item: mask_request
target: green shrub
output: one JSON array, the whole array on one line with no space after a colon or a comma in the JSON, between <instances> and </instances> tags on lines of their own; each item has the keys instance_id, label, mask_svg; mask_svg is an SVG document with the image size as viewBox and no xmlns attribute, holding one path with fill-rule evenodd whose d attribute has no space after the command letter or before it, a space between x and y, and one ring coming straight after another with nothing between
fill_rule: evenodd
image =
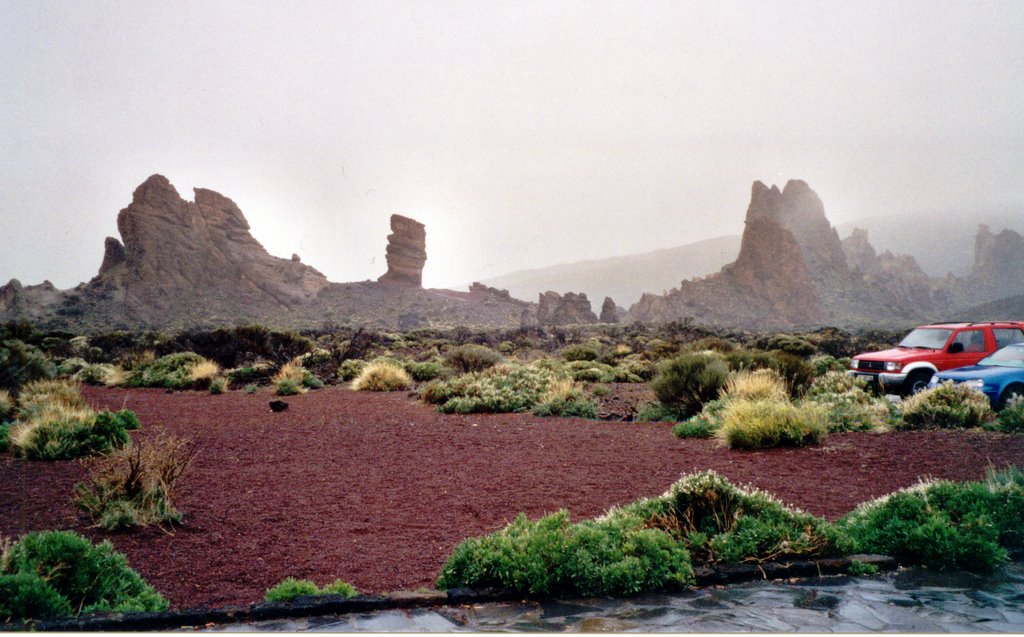
<instances>
[{"instance_id":1,"label":"green shrub","mask_svg":"<svg viewBox=\"0 0 1024 637\"><path fill-rule=\"evenodd\" d=\"M258 390L258 385L251 383L244 386L244 392L247 394L255 394Z\"/></svg>"},{"instance_id":2,"label":"green shrub","mask_svg":"<svg viewBox=\"0 0 1024 637\"><path fill-rule=\"evenodd\" d=\"M816 377L815 369L805 360L796 355L779 350L780 351L772 351L768 366L777 371L785 381L790 391L791 395L795 397L802 396ZM755 366L760 366L755 356Z\"/></svg>"},{"instance_id":3,"label":"green shrub","mask_svg":"<svg viewBox=\"0 0 1024 637\"><path fill-rule=\"evenodd\" d=\"M812 343L800 337L786 334L780 334L769 337L763 344L761 348L771 351L779 351L799 357L808 357L815 353L817 349Z\"/></svg>"},{"instance_id":4,"label":"green shrub","mask_svg":"<svg viewBox=\"0 0 1024 637\"><path fill-rule=\"evenodd\" d=\"M123 372L113 365L104 363L99 364L89 364L84 366L80 369L72 376L73 380L90 385L109 385L116 384L122 376Z\"/></svg>"},{"instance_id":5,"label":"green shrub","mask_svg":"<svg viewBox=\"0 0 1024 637\"><path fill-rule=\"evenodd\" d=\"M9 425L5 423L0 423L0 452L4 452L8 450L9 446Z\"/></svg>"},{"instance_id":6,"label":"green shrub","mask_svg":"<svg viewBox=\"0 0 1024 637\"><path fill-rule=\"evenodd\" d=\"M678 589L693 582L692 569L686 549L661 530L622 527L590 521L571 524L567 512L563 510L532 522L522 513L506 528L486 536L468 539L456 547L442 568L436 587L443 590L458 587L500 587L523 594L543 597L629 595L646 591Z\"/></svg>"},{"instance_id":7,"label":"green shrub","mask_svg":"<svg viewBox=\"0 0 1024 637\"><path fill-rule=\"evenodd\" d=\"M961 383L944 382L936 387L929 388L905 399L902 404L902 419L897 428L908 430L946 428L963 428L978 427L994 417L988 398L978 390L970 388Z\"/></svg>"},{"instance_id":8,"label":"green shrub","mask_svg":"<svg viewBox=\"0 0 1024 637\"><path fill-rule=\"evenodd\" d=\"M719 427L717 424L699 414L687 420L678 423L673 427L672 431L674 435L680 438L692 438L705 439L714 437Z\"/></svg>"},{"instance_id":9,"label":"green shrub","mask_svg":"<svg viewBox=\"0 0 1024 637\"><path fill-rule=\"evenodd\" d=\"M322 389L326 384L318 377L308 371L305 371L301 381L302 386L308 389Z\"/></svg>"},{"instance_id":10,"label":"green shrub","mask_svg":"<svg viewBox=\"0 0 1024 637\"><path fill-rule=\"evenodd\" d=\"M141 364L129 372L123 383L129 387L156 387L180 390L187 389L204 389L219 371L219 367L213 362L193 352L179 352L165 355L150 362Z\"/></svg>"},{"instance_id":11,"label":"green shrub","mask_svg":"<svg viewBox=\"0 0 1024 637\"><path fill-rule=\"evenodd\" d=\"M565 510L530 522L523 513L504 529L481 537L467 539L457 546L443 567L436 586L441 589L457 587L501 587L526 595L549 597L564 596L630 595L647 591L678 589L693 582L692 563L753 562L791 558L814 558L845 553L853 546L847 537L827 521L788 508L762 492L739 489L711 471L684 477L660 497L644 499L613 509L600 518L571 524Z\"/></svg>"},{"instance_id":12,"label":"green shrub","mask_svg":"<svg viewBox=\"0 0 1024 637\"><path fill-rule=\"evenodd\" d=\"M596 361L600 355L596 349L587 345L579 344L568 346L562 350L562 356L567 362L578 361Z\"/></svg>"},{"instance_id":13,"label":"green shrub","mask_svg":"<svg viewBox=\"0 0 1024 637\"><path fill-rule=\"evenodd\" d=\"M67 599L35 573L0 574L0 624L5 624L10 622L68 616L72 615L72 609Z\"/></svg>"},{"instance_id":14,"label":"green shrub","mask_svg":"<svg viewBox=\"0 0 1024 637\"><path fill-rule=\"evenodd\" d=\"M265 600L269 602L277 602L290 601L300 596L315 595L319 592L318 586L310 580L301 580L291 577L289 577L267 590L265 596Z\"/></svg>"},{"instance_id":15,"label":"green shrub","mask_svg":"<svg viewBox=\"0 0 1024 637\"><path fill-rule=\"evenodd\" d=\"M227 389L228 385L228 380L222 377L216 377L210 383L209 392L214 395L224 394Z\"/></svg>"},{"instance_id":16,"label":"green shrub","mask_svg":"<svg viewBox=\"0 0 1024 637\"><path fill-rule=\"evenodd\" d=\"M352 389L358 391L397 391L409 389L412 384L412 379L400 364L386 360L376 360L366 366L352 384Z\"/></svg>"},{"instance_id":17,"label":"green shrub","mask_svg":"<svg viewBox=\"0 0 1024 637\"><path fill-rule=\"evenodd\" d=\"M258 383L268 381L274 376L278 369L277 365L267 362L257 362L249 365L228 370L226 374L232 384L238 385L241 384Z\"/></svg>"},{"instance_id":18,"label":"green shrub","mask_svg":"<svg viewBox=\"0 0 1024 637\"><path fill-rule=\"evenodd\" d=\"M837 523L855 540L857 551L890 554L905 565L920 565L937 569L954 569L987 572L1008 560L1005 546L1018 546L1024 543L1024 475L1017 468L1001 472L991 472L984 482L955 483L946 481L925 482L864 504L843 518Z\"/></svg>"},{"instance_id":19,"label":"green shrub","mask_svg":"<svg viewBox=\"0 0 1024 637\"><path fill-rule=\"evenodd\" d=\"M174 506L175 488L178 480L190 464L196 452L195 447L184 440L162 434L146 443L133 444L91 465L88 481L75 485L75 503L88 514L97 525L111 531L134 527L180 522L182 515Z\"/></svg>"},{"instance_id":20,"label":"green shrub","mask_svg":"<svg viewBox=\"0 0 1024 637\"><path fill-rule=\"evenodd\" d=\"M850 363L850 359L845 357L837 358L828 354L822 354L811 357L808 362L814 371L816 377L820 377L830 372L843 372L845 375L845 370L849 368Z\"/></svg>"},{"instance_id":21,"label":"green shrub","mask_svg":"<svg viewBox=\"0 0 1024 637\"><path fill-rule=\"evenodd\" d=\"M291 396L305 393L305 389L299 382L291 378L283 378L275 381L275 394L279 396Z\"/></svg>"},{"instance_id":22,"label":"green shrub","mask_svg":"<svg viewBox=\"0 0 1024 637\"><path fill-rule=\"evenodd\" d=\"M16 392L25 384L35 380L51 378L55 375L56 369L53 363L49 361L41 350L16 339L0 341L0 390Z\"/></svg>"},{"instance_id":23,"label":"green shrub","mask_svg":"<svg viewBox=\"0 0 1024 637\"><path fill-rule=\"evenodd\" d=\"M451 367L462 373L480 372L496 365L501 359L501 354L482 345L470 344L464 344L451 349L445 356L445 363Z\"/></svg>"},{"instance_id":24,"label":"green shrub","mask_svg":"<svg viewBox=\"0 0 1024 637\"><path fill-rule=\"evenodd\" d=\"M654 378L657 371L657 365L651 361L643 358L637 355L629 355L619 362L617 368L628 374L640 379L640 381L648 381Z\"/></svg>"},{"instance_id":25,"label":"green shrub","mask_svg":"<svg viewBox=\"0 0 1024 637\"><path fill-rule=\"evenodd\" d=\"M356 359L349 359L342 362L337 372L339 379L345 382L348 382L356 378L361 372L367 361Z\"/></svg>"},{"instance_id":26,"label":"green shrub","mask_svg":"<svg viewBox=\"0 0 1024 637\"><path fill-rule=\"evenodd\" d=\"M74 357L66 359L56 366L55 373L59 376L72 376L88 365L87 361L81 358Z\"/></svg>"},{"instance_id":27,"label":"green shrub","mask_svg":"<svg viewBox=\"0 0 1024 637\"><path fill-rule=\"evenodd\" d=\"M341 595L348 598L356 596L358 592L356 588L350 584L339 579L320 588L311 580L301 580L293 577L289 577L267 590L265 600L269 602L282 602L291 601L301 596L322 595Z\"/></svg>"},{"instance_id":28,"label":"green shrub","mask_svg":"<svg viewBox=\"0 0 1024 637\"><path fill-rule=\"evenodd\" d=\"M729 374L721 393L725 397L732 399L764 400L787 401L789 396L785 382L775 370L769 369L748 370L744 369Z\"/></svg>"},{"instance_id":29,"label":"green shrub","mask_svg":"<svg viewBox=\"0 0 1024 637\"><path fill-rule=\"evenodd\" d=\"M787 402L776 400L739 400L730 401L721 414L722 424L717 433L718 439L727 447L739 449L760 449L781 446L799 446L818 443L826 437L825 412L819 406L810 404L799 407Z\"/></svg>"},{"instance_id":30,"label":"green shrub","mask_svg":"<svg viewBox=\"0 0 1024 637\"><path fill-rule=\"evenodd\" d=\"M578 388L573 380L565 379L551 383L548 390L542 395L533 409L534 415L543 416L578 417L594 419L598 417L598 409L596 403L588 399L582 390Z\"/></svg>"},{"instance_id":31,"label":"green shrub","mask_svg":"<svg viewBox=\"0 0 1024 637\"><path fill-rule=\"evenodd\" d=\"M844 372L830 371L815 380L806 394L803 404L814 403L827 410L827 428L832 432L853 431L884 431L893 417L892 405L884 398L876 396L867 390L865 382L859 378L848 376Z\"/></svg>"},{"instance_id":32,"label":"green shrub","mask_svg":"<svg viewBox=\"0 0 1024 637\"><path fill-rule=\"evenodd\" d=\"M877 565L856 560L852 560L847 570L848 574L855 576L873 575L878 573L879 569Z\"/></svg>"},{"instance_id":33,"label":"green shrub","mask_svg":"<svg viewBox=\"0 0 1024 637\"><path fill-rule=\"evenodd\" d=\"M60 595L68 605L54 604L45 589L30 594L36 599L47 598L46 608L70 608L71 613L103 611L144 611L151 612L167 610L168 602L129 567L124 555L115 551L108 540L93 546L87 539L69 531L46 531L29 533L16 542L5 555L0 570L3 574L36 576ZM16 584L20 590L41 589L38 585L22 579Z\"/></svg>"},{"instance_id":34,"label":"green shrub","mask_svg":"<svg viewBox=\"0 0 1024 637\"><path fill-rule=\"evenodd\" d=\"M609 522L627 525L640 524L649 528L668 529L676 539L686 544L696 564L758 562L776 559L820 557L847 553L852 547L849 538L825 520L787 507L763 491L734 486L712 470L685 476L670 487L666 493L656 498L644 499L609 511L605 517Z\"/></svg>"},{"instance_id":35,"label":"green shrub","mask_svg":"<svg viewBox=\"0 0 1024 637\"><path fill-rule=\"evenodd\" d=\"M405 368L413 380L420 382L426 382L438 378L444 372L444 368L441 363L434 361L428 361L424 362L409 362L405 364Z\"/></svg>"},{"instance_id":36,"label":"green shrub","mask_svg":"<svg viewBox=\"0 0 1024 637\"><path fill-rule=\"evenodd\" d=\"M481 372L468 374L444 381L431 382L421 390L420 397L426 402L438 405L438 410L444 413L501 413L530 411L556 381L566 380L565 372L555 371L538 363L533 365L500 365Z\"/></svg>"},{"instance_id":37,"label":"green shrub","mask_svg":"<svg viewBox=\"0 0 1024 637\"><path fill-rule=\"evenodd\" d=\"M132 411L124 410L117 412L83 412L16 423L10 430L10 439L16 455L33 460L62 460L105 453L114 448L119 448L128 442L127 428L138 428L138 419Z\"/></svg>"},{"instance_id":38,"label":"green shrub","mask_svg":"<svg viewBox=\"0 0 1024 637\"><path fill-rule=\"evenodd\" d=\"M684 354L659 365L658 372L651 385L656 396L663 406L673 411L680 417L689 417L699 412L704 403L716 398L724 385L728 374L728 367L722 359L716 356L704 354Z\"/></svg>"},{"instance_id":39,"label":"green shrub","mask_svg":"<svg viewBox=\"0 0 1024 637\"><path fill-rule=\"evenodd\" d=\"M1019 433L1024 432L1024 398L1019 397L1015 397L999 412L995 424L995 429L1008 433Z\"/></svg>"}]
</instances>

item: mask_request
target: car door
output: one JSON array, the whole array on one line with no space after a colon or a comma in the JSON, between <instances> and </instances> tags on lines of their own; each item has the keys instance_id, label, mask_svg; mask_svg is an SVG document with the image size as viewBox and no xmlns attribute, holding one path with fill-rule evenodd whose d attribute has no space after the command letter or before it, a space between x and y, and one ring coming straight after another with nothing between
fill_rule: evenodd
<instances>
[{"instance_id":1,"label":"car door","mask_svg":"<svg viewBox=\"0 0 1024 637\"><path fill-rule=\"evenodd\" d=\"M945 354L942 359L943 366L939 367L940 371L972 365L985 356L987 352L994 349L994 342L989 344L986 339L985 329L979 328L970 328L961 330L955 334L947 346Z\"/></svg>"}]
</instances>

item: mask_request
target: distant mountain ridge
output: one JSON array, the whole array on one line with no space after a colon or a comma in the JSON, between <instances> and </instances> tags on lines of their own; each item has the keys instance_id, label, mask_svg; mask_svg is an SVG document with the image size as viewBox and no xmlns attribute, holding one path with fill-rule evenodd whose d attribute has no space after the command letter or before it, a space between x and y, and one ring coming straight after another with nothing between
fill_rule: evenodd
<instances>
[{"instance_id":1,"label":"distant mountain ridge","mask_svg":"<svg viewBox=\"0 0 1024 637\"><path fill-rule=\"evenodd\" d=\"M621 306L627 306L637 301L644 292L663 291L678 285L681 280L704 275L717 270L737 256L740 246L740 235L713 238L676 247L638 254L560 264L540 268L518 271L482 280L484 284L509 291L516 298L533 301L545 290L572 290L584 292L595 303L608 296Z\"/></svg>"},{"instance_id":2,"label":"distant mountain ridge","mask_svg":"<svg viewBox=\"0 0 1024 637\"><path fill-rule=\"evenodd\" d=\"M655 251L565 263L511 272L482 280L487 285L507 290L516 298L532 302L546 290L572 290L586 293L594 304L609 296L620 306L629 307L646 292L659 293L678 286L682 281L716 272L738 257L742 235L727 235ZM959 276L969 275L974 261L974 236L980 224L1024 233L1024 207L1017 209L988 209L974 212L914 213L898 216L871 216L835 225L840 237L848 238L858 229L863 230L877 251L912 256L924 273L932 277L941 277L949 273Z\"/></svg>"}]
</instances>

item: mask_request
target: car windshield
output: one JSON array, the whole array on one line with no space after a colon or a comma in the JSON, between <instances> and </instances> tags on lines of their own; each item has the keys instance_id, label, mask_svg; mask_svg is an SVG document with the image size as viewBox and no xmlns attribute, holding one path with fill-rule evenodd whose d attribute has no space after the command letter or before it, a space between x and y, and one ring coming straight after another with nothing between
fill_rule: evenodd
<instances>
[{"instance_id":1,"label":"car windshield","mask_svg":"<svg viewBox=\"0 0 1024 637\"><path fill-rule=\"evenodd\" d=\"M911 332L899 343L899 347L932 349L937 350L943 348L945 344L952 332L952 329L932 328L917 328Z\"/></svg>"},{"instance_id":2,"label":"car windshield","mask_svg":"<svg viewBox=\"0 0 1024 637\"><path fill-rule=\"evenodd\" d=\"M978 365L989 366L998 366L1024 369L1024 347L1017 345L1010 345L999 350L993 354L979 361Z\"/></svg>"}]
</instances>

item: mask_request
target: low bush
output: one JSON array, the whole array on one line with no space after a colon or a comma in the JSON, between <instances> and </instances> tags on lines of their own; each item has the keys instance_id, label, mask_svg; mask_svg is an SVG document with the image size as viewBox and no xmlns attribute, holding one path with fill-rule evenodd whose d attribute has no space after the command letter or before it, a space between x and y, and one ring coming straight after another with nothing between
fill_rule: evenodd
<instances>
[{"instance_id":1,"label":"low bush","mask_svg":"<svg viewBox=\"0 0 1024 637\"><path fill-rule=\"evenodd\" d=\"M410 376L400 364L388 360L378 359L364 367L362 371L352 384L352 389L358 391L397 391L409 389L413 383Z\"/></svg>"},{"instance_id":2,"label":"low bush","mask_svg":"<svg viewBox=\"0 0 1024 637\"><path fill-rule=\"evenodd\" d=\"M138 526L146 526L180 522L181 514L174 505L177 481L189 466L196 453L196 448L185 440L162 433L144 443L132 444L92 464L88 481L75 485L75 502L100 527L112 531Z\"/></svg>"},{"instance_id":3,"label":"low bush","mask_svg":"<svg viewBox=\"0 0 1024 637\"><path fill-rule=\"evenodd\" d=\"M798 336L786 334L779 334L769 337L759 344L763 349L771 351L780 351L789 354L801 357L808 357L815 353L817 349L814 344Z\"/></svg>"},{"instance_id":4,"label":"low bush","mask_svg":"<svg viewBox=\"0 0 1024 637\"><path fill-rule=\"evenodd\" d=\"M897 428L907 430L949 428L964 428L979 427L994 417L988 398L980 391L959 383L946 382L934 387L929 388L905 399L901 406L902 418Z\"/></svg>"},{"instance_id":5,"label":"low bush","mask_svg":"<svg viewBox=\"0 0 1024 637\"><path fill-rule=\"evenodd\" d=\"M510 525L490 535L469 539L457 546L442 568L437 584L439 589L459 587L500 587L522 594L547 597L570 596L629 595L650 591L677 589L693 582L693 563L703 564L819 557L841 554L852 548L848 538L825 520L789 509L763 492L739 489L711 471L684 477L662 495L614 508L600 518L571 524L565 510L532 522L521 513Z\"/></svg>"},{"instance_id":6,"label":"low bush","mask_svg":"<svg viewBox=\"0 0 1024 637\"><path fill-rule=\"evenodd\" d=\"M592 400L588 399L583 391L571 379L563 379L552 383L547 391L540 397L538 402L533 409L534 415L543 416L578 417L594 419L598 417L598 407Z\"/></svg>"},{"instance_id":7,"label":"low bush","mask_svg":"<svg viewBox=\"0 0 1024 637\"><path fill-rule=\"evenodd\" d=\"M681 438L691 438L706 439L715 437L719 425L699 414L687 420L679 422L673 427L672 431L675 436Z\"/></svg>"},{"instance_id":8,"label":"low bush","mask_svg":"<svg viewBox=\"0 0 1024 637\"><path fill-rule=\"evenodd\" d=\"M180 352L166 355L151 361L141 363L127 373L123 384L130 387L159 387L178 390L191 389L208 389L210 380L220 372L219 365L193 352Z\"/></svg>"},{"instance_id":9,"label":"low bush","mask_svg":"<svg viewBox=\"0 0 1024 637\"><path fill-rule=\"evenodd\" d=\"M276 395L281 396L289 396L298 395L306 392L307 390L296 380L289 378L284 378L279 380L275 381L274 386Z\"/></svg>"},{"instance_id":10,"label":"low bush","mask_svg":"<svg viewBox=\"0 0 1024 637\"><path fill-rule=\"evenodd\" d=\"M776 371L771 369L761 369L757 370L741 370L729 374L721 393L731 399L763 400L786 401L789 395L784 381Z\"/></svg>"},{"instance_id":11,"label":"low bush","mask_svg":"<svg viewBox=\"0 0 1024 637\"><path fill-rule=\"evenodd\" d=\"M357 377L366 364L366 361L355 359L349 359L342 362L337 373L339 379L345 382L351 381Z\"/></svg>"},{"instance_id":12,"label":"low bush","mask_svg":"<svg viewBox=\"0 0 1024 637\"><path fill-rule=\"evenodd\" d=\"M501 354L485 346L473 344L465 344L453 348L445 355L445 364L463 373L481 372L496 365L501 359Z\"/></svg>"},{"instance_id":13,"label":"low bush","mask_svg":"<svg viewBox=\"0 0 1024 637\"><path fill-rule=\"evenodd\" d=\"M0 422L0 452L4 452L7 451L10 445L9 440L9 425L6 423Z\"/></svg>"},{"instance_id":14,"label":"low bush","mask_svg":"<svg viewBox=\"0 0 1024 637\"><path fill-rule=\"evenodd\" d=\"M587 345L580 344L569 346L563 349L561 353L563 358L568 362L577 361L596 361L600 355L596 348Z\"/></svg>"},{"instance_id":15,"label":"low bush","mask_svg":"<svg viewBox=\"0 0 1024 637\"><path fill-rule=\"evenodd\" d=\"M444 413L497 413L522 412L531 410L554 382L566 379L565 372L538 364L530 365L518 365L504 364L484 371L460 376L449 380L431 382L421 390L420 396L424 401L438 406L438 410Z\"/></svg>"},{"instance_id":16,"label":"low bush","mask_svg":"<svg viewBox=\"0 0 1024 637\"><path fill-rule=\"evenodd\" d=\"M319 389L325 385L322 381L307 370L297 361L292 361L283 365L274 376L272 380L277 395L286 396L304 393L309 389Z\"/></svg>"},{"instance_id":17,"label":"low bush","mask_svg":"<svg viewBox=\"0 0 1024 637\"><path fill-rule=\"evenodd\" d=\"M210 393L216 395L222 394L226 392L228 388L228 380L223 377L218 377L211 380L209 388Z\"/></svg>"},{"instance_id":18,"label":"low bush","mask_svg":"<svg viewBox=\"0 0 1024 637\"><path fill-rule=\"evenodd\" d=\"M645 403L638 407L635 418L637 421L656 422L677 422L678 418L675 410L668 409L658 401Z\"/></svg>"},{"instance_id":19,"label":"low bush","mask_svg":"<svg viewBox=\"0 0 1024 637\"><path fill-rule=\"evenodd\" d=\"M35 380L51 378L55 375L56 369L53 363L48 360L42 351L17 339L0 340L0 389L17 393L21 386Z\"/></svg>"},{"instance_id":20,"label":"low bush","mask_svg":"<svg viewBox=\"0 0 1024 637\"><path fill-rule=\"evenodd\" d=\"M780 350L771 352L768 366L777 371L784 380L792 396L797 397L802 396L816 377L815 369L805 359L793 354ZM755 366L759 365L755 356Z\"/></svg>"},{"instance_id":21,"label":"low bush","mask_svg":"<svg viewBox=\"0 0 1024 637\"><path fill-rule=\"evenodd\" d=\"M275 365L264 361L228 370L226 374L230 382L235 385L255 383L261 383L270 381L279 368Z\"/></svg>"},{"instance_id":22,"label":"low bush","mask_svg":"<svg viewBox=\"0 0 1024 637\"><path fill-rule=\"evenodd\" d=\"M124 383L126 377L124 371L114 365L105 363L85 365L72 376L73 380L90 385L99 385L112 386Z\"/></svg>"},{"instance_id":23,"label":"low bush","mask_svg":"<svg viewBox=\"0 0 1024 637\"><path fill-rule=\"evenodd\" d=\"M441 363L434 361L427 361L423 362L407 362L404 366L406 370L414 381L421 382L429 381L440 377L444 371L444 367Z\"/></svg>"},{"instance_id":24,"label":"low bush","mask_svg":"<svg viewBox=\"0 0 1024 637\"><path fill-rule=\"evenodd\" d=\"M814 403L827 410L827 428L832 432L855 431L882 431L887 429L894 417L892 405L889 401L870 392L862 379L849 376L844 372L830 371L815 380L806 394L803 404Z\"/></svg>"},{"instance_id":25,"label":"low bush","mask_svg":"<svg viewBox=\"0 0 1024 637\"><path fill-rule=\"evenodd\" d=\"M168 609L168 602L129 567L124 555L115 551L108 540L94 546L85 538L69 531L45 531L29 533L16 542L3 555L0 572L4 577L0 582L0 589L11 594L0 594L0 621L25 620L47 616L96 612L160 611Z\"/></svg>"},{"instance_id":26,"label":"low bush","mask_svg":"<svg viewBox=\"0 0 1024 637\"><path fill-rule=\"evenodd\" d=\"M55 370L56 376L72 376L88 365L87 361L81 358L76 357L72 357L66 359L56 366Z\"/></svg>"},{"instance_id":27,"label":"low bush","mask_svg":"<svg viewBox=\"0 0 1024 637\"><path fill-rule=\"evenodd\" d=\"M800 446L819 443L826 435L826 413L819 406L809 404L799 407L787 401L775 400L756 400L739 399L730 401L721 414L722 424L716 435L722 444L731 448L752 450L781 446Z\"/></svg>"},{"instance_id":28,"label":"low bush","mask_svg":"<svg viewBox=\"0 0 1024 637\"><path fill-rule=\"evenodd\" d=\"M862 505L839 521L838 525L849 534L856 544L856 551L890 554L905 565L918 565L938 569L956 569L987 572L1008 560L1006 547L1024 544L1024 474L1015 468L1001 472L990 472L983 482L956 483L945 481L924 482Z\"/></svg>"},{"instance_id":29,"label":"low bush","mask_svg":"<svg viewBox=\"0 0 1024 637\"><path fill-rule=\"evenodd\" d=\"M129 441L127 430L138 427L138 420L133 411L123 410L118 412L74 413L64 416L50 416L27 422L17 421L10 429L10 443L17 456L33 460L61 460L106 453L112 449L120 448Z\"/></svg>"},{"instance_id":30,"label":"low bush","mask_svg":"<svg viewBox=\"0 0 1024 637\"><path fill-rule=\"evenodd\" d=\"M820 377L830 372L841 372L845 373L845 370L849 368L850 363L850 359L846 357L837 358L828 354L822 354L812 357L807 361L814 371L815 377Z\"/></svg>"},{"instance_id":31,"label":"low bush","mask_svg":"<svg viewBox=\"0 0 1024 637\"><path fill-rule=\"evenodd\" d=\"M265 600L269 602L282 602L291 601L301 596L322 595L341 595L348 598L358 595L358 590L350 584L340 579L319 588L312 580L302 580L292 577L288 577L266 591Z\"/></svg>"},{"instance_id":32,"label":"low bush","mask_svg":"<svg viewBox=\"0 0 1024 637\"><path fill-rule=\"evenodd\" d=\"M486 536L469 539L457 546L442 568L436 587L443 590L458 587L500 587L526 595L550 597L579 596L629 595L652 590L672 590L693 583L692 569L686 549L663 530L630 528L590 521L571 524L567 512L563 510L532 522L522 513L506 528Z\"/></svg>"},{"instance_id":33,"label":"low bush","mask_svg":"<svg viewBox=\"0 0 1024 637\"><path fill-rule=\"evenodd\" d=\"M996 430L1008 433L1019 433L1024 432L1024 398L1019 397L1015 397L1000 411L994 424Z\"/></svg>"},{"instance_id":34,"label":"low bush","mask_svg":"<svg viewBox=\"0 0 1024 637\"><path fill-rule=\"evenodd\" d=\"M717 398L726 381L728 374L728 367L722 359L716 356L707 354L684 354L659 365L658 371L651 384L654 393L663 406L675 412L678 417L686 418L699 412L704 404L710 400Z\"/></svg>"}]
</instances>

